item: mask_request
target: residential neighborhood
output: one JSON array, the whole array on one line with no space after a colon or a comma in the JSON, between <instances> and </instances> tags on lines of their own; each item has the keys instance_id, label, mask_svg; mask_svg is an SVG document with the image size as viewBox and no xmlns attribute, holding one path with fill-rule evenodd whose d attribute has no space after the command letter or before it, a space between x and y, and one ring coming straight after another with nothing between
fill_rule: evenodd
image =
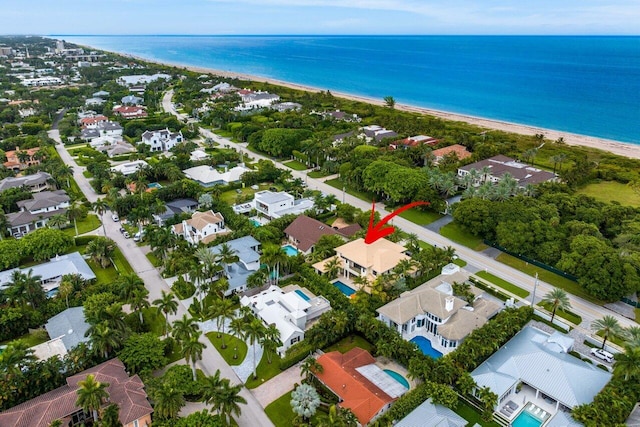
<instances>
[{"instance_id":1,"label":"residential neighborhood","mask_svg":"<svg viewBox=\"0 0 640 427\"><path fill-rule=\"evenodd\" d=\"M320 426L623 426L640 400L640 337L636 320L640 271L636 244L638 207L591 197L588 189L618 175L635 192L635 163L611 163L607 156L590 165L564 144L536 137L485 131L396 109L388 98L378 106L329 94L154 63L48 38L0 38L0 106L0 374L0 426Z\"/></svg>"}]
</instances>

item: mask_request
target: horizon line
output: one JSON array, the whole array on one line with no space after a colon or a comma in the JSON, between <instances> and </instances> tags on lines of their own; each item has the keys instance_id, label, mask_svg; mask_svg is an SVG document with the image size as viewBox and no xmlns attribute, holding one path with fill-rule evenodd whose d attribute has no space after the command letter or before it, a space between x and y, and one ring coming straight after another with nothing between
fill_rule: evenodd
<instances>
[{"instance_id":1,"label":"horizon line","mask_svg":"<svg viewBox=\"0 0 640 427\"><path fill-rule=\"evenodd\" d=\"M79 36L88 37L147 37L151 36L156 37L225 37L640 37L640 34L391 34L336 34L314 33L286 34L200 34L174 33L114 34L95 34L53 33L51 34L4 34L0 36L29 36L52 37L68 36L75 37Z\"/></svg>"}]
</instances>

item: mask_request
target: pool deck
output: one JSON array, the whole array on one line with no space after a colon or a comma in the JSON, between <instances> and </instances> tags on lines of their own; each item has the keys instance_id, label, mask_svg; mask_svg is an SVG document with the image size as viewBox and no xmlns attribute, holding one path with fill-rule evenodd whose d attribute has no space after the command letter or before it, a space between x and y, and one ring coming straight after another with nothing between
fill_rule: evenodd
<instances>
[{"instance_id":1,"label":"pool deck","mask_svg":"<svg viewBox=\"0 0 640 427\"><path fill-rule=\"evenodd\" d=\"M524 410L532 404L541 410L537 414L533 414L538 418L544 418L543 425L557 412L555 405L544 400L541 396L537 397L534 389L524 384L521 390L517 395L510 396L510 400L516 404L519 407L509 415L503 411L508 402L504 402L503 404L499 405L498 410L502 416L506 418L510 421L512 421ZM542 411L544 411L544 417Z\"/></svg>"},{"instance_id":2,"label":"pool deck","mask_svg":"<svg viewBox=\"0 0 640 427\"><path fill-rule=\"evenodd\" d=\"M396 362L390 359L386 358L382 356L378 356L375 363L379 368L383 370L387 369L392 370L400 374L409 382L410 386L410 390L416 387L419 384L413 379L409 378L409 374L407 369L400 365Z\"/></svg>"}]
</instances>

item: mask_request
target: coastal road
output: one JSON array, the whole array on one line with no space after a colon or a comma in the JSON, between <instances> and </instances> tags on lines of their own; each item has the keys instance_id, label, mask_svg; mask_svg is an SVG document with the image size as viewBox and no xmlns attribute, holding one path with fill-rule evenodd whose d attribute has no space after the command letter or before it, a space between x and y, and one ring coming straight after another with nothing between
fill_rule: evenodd
<instances>
[{"instance_id":1,"label":"coastal road","mask_svg":"<svg viewBox=\"0 0 640 427\"><path fill-rule=\"evenodd\" d=\"M115 241L123 254L136 273L144 282L149 294L149 302L161 297L161 291L170 292L170 287L158 271L150 262L140 247L131 239L126 239L119 231L120 223L112 221L109 212L103 216L107 236ZM202 359L197 365L207 375L212 375L219 369L221 377L228 378L233 385L242 383L233 370L225 361L208 339L203 334L200 341L206 345ZM273 426L258 401L249 390L243 387L239 394L247 400L247 404L241 406L241 415L237 419L238 425L242 427ZM64 163L73 167L73 176L82 191L90 202L95 202L99 196L90 185L88 180L82 173L86 168L78 166L62 144L57 130L49 131L49 136L56 141L56 149ZM181 318L184 314L191 317L185 305L180 301L176 315L169 317L170 321Z\"/></svg>"},{"instance_id":2,"label":"coastal road","mask_svg":"<svg viewBox=\"0 0 640 427\"><path fill-rule=\"evenodd\" d=\"M481 253L453 242L441 235L400 217L395 217L392 221L394 225L409 233L415 233L423 241L442 247L450 246L454 248L458 256L473 266L477 267L533 293L535 279L532 277ZM252 152L248 152L245 144L239 144L218 135L204 128L200 128L200 133L205 137L211 138L219 144L249 153L253 157L257 159L266 159L274 162L277 167L290 171L294 178L299 178L307 182L309 188L321 191L326 194L333 194L340 200L364 210L371 210L371 204L328 185L318 179L308 177L306 171L296 171L271 158ZM583 333L587 335L591 335L590 326L591 322L606 315L611 315L617 318L623 327L638 326L635 322L596 304L574 295L569 294L570 301L572 306L571 310L582 317L582 322L579 326ZM173 94L173 90L168 90L163 97L163 106L164 110L185 119L185 115L177 113L171 101ZM539 280L536 291L536 303L548 292L555 288L547 283ZM389 213L382 203L376 203L376 210L383 217ZM527 299L530 303L531 296Z\"/></svg>"}]
</instances>

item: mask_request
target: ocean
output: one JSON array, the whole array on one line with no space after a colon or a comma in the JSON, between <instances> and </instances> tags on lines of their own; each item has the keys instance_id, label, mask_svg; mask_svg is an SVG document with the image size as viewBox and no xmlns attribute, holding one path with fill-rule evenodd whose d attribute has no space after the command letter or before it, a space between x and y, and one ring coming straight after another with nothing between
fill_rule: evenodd
<instances>
[{"instance_id":1,"label":"ocean","mask_svg":"<svg viewBox=\"0 0 640 427\"><path fill-rule=\"evenodd\" d=\"M640 145L640 37L557 36L70 36L53 36L75 43L170 63L205 67L271 78L329 90L380 99L390 95L399 103L632 143Z\"/></svg>"}]
</instances>

